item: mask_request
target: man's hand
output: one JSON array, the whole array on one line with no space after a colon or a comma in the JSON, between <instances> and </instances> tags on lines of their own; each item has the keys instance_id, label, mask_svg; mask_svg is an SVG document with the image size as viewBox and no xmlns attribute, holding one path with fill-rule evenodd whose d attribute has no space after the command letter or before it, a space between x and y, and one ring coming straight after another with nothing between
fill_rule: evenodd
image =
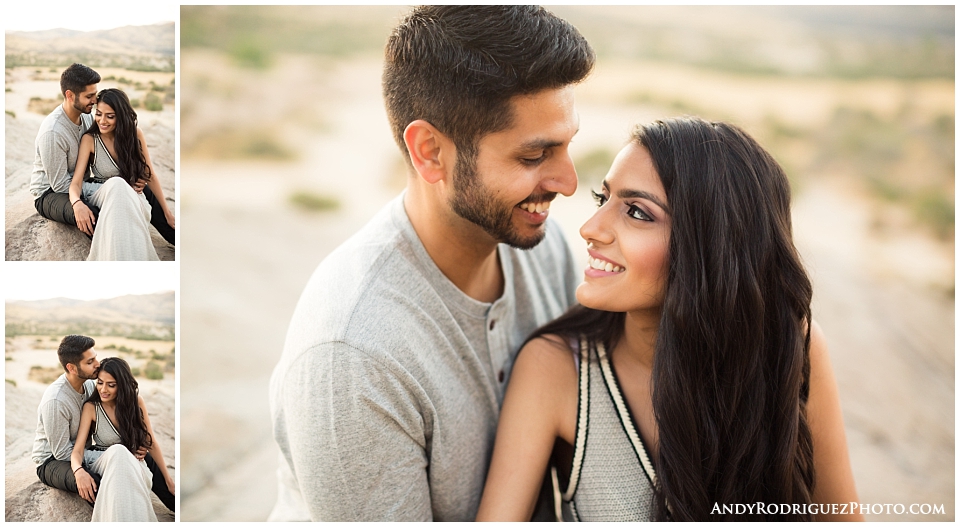
<instances>
[{"instance_id":1,"label":"man's hand","mask_svg":"<svg viewBox=\"0 0 960 527\"><path fill-rule=\"evenodd\" d=\"M95 495L97 488L96 482L85 469L81 468L75 472L75 479L80 497L92 504L95 502Z\"/></svg>"},{"instance_id":2,"label":"man's hand","mask_svg":"<svg viewBox=\"0 0 960 527\"><path fill-rule=\"evenodd\" d=\"M147 182L146 181L142 179L138 179L134 185L133 184L133 189L138 193L142 193L144 188L147 184Z\"/></svg>"},{"instance_id":3,"label":"man's hand","mask_svg":"<svg viewBox=\"0 0 960 527\"><path fill-rule=\"evenodd\" d=\"M74 212L77 226L80 230L89 236L93 236L96 219L92 212L83 201L78 199L73 205Z\"/></svg>"},{"instance_id":4,"label":"man's hand","mask_svg":"<svg viewBox=\"0 0 960 527\"><path fill-rule=\"evenodd\" d=\"M175 483L173 479L173 478L168 475L166 476L165 477L165 481L169 490L171 494L176 494L175 487Z\"/></svg>"},{"instance_id":5,"label":"man's hand","mask_svg":"<svg viewBox=\"0 0 960 527\"><path fill-rule=\"evenodd\" d=\"M134 454L135 458L139 461L144 459L148 451L147 449L141 446Z\"/></svg>"}]
</instances>

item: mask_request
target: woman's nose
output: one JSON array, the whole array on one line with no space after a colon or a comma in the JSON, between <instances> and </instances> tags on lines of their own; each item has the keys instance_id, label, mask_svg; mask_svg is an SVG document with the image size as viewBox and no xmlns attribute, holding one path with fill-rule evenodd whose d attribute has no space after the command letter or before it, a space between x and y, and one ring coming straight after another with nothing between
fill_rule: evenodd
<instances>
[{"instance_id":1,"label":"woman's nose","mask_svg":"<svg viewBox=\"0 0 960 527\"><path fill-rule=\"evenodd\" d=\"M609 209L609 201L596 210L594 214L583 224L579 231L582 238L588 242L595 242L599 244L610 244L614 239L612 227L610 224L611 219L608 213Z\"/></svg>"}]
</instances>

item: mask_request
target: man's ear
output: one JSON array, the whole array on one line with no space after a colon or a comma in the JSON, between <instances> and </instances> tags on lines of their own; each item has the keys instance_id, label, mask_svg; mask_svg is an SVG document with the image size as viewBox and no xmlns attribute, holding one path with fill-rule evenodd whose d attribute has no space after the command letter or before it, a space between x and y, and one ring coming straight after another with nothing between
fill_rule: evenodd
<instances>
[{"instance_id":1,"label":"man's ear","mask_svg":"<svg viewBox=\"0 0 960 527\"><path fill-rule=\"evenodd\" d=\"M66 367L66 372L69 374L77 374L78 370L76 365L72 363L67 363L65 367ZM72 366L72 371L71 369Z\"/></svg>"},{"instance_id":2,"label":"man's ear","mask_svg":"<svg viewBox=\"0 0 960 527\"><path fill-rule=\"evenodd\" d=\"M64 98L66 101L72 104L75 100L76 99L76 95L73 91L68 89L63 92Z\"/></svg>"},{"instance_id":3,"label":"man's ear","mask_svg":"<svg viewBox=\"0 0 960 527\"><path fill-rule=\"evenodd\" d=\"M421 178L428 183L434 184L446 178L455 165L456 155L455 147L452 141L445 135L428 122L423 120L416 120L407 125L403 135L404 141L410 156L413 167Z\"/></svg>"}]
</instances>

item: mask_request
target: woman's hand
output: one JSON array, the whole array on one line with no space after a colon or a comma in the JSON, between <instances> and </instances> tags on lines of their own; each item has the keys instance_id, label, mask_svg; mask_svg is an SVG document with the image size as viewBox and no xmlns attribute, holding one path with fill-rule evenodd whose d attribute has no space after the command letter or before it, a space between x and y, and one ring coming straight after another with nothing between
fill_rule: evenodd
<instances>
[{"instance_id":1,"label":"woman's hand","mask_svg":"<svg viewBox=\"0 0 960 527\"><path fill-rule=\"evenodd\" d=\"M96 498L95 494L97 489L96 483L90 474L85 469L81 468L75 472L75 479L79 495L82 498L90 503L94 503Z\"/></svg>"},{"instance_id":2,"label":"woman's hand","mask_svg":"<svg viewBox=\"0 0 960 527\"><path fill-rule=\"evenodd\" d=\"M96 219L94 215L84 202L78 199L73 203L73 207L77 228L89 236L93 236Z\"/></svg>"},{"instance_id":3,"label":"woman's hand","mask_svg":"<svg viewBox=\"0 0 960 527\"><path fill-rule=\"evenodd\" d=\"M176 228L175 223L175 217L173 212L169 208L165 208L164 213L166 221L171 228Z\"/></svg>"},{"instance_id":4,"label":"woman's hand","mask_svg":"<svg viewBox=\"0 0 960 527\"><path fill-rule=\"evenodd\" d=\"M175 487L175 483L172 477L168 474L164 476L166 484L171 494L176 494Z\"/></svg>"}]
</instances>

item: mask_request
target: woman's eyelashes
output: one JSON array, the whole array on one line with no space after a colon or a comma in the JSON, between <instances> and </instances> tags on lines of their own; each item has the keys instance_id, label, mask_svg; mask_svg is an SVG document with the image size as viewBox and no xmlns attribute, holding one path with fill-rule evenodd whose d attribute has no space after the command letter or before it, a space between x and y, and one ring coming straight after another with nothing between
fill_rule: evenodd
<instances>
[{"instance_id":1,"label":"woman's eyelashes","mask_svg":"<svg viewBox=\"0 0 960 527\"><path fill-rule=\"evenodd\" d=\"M637 205L628 204L627 215L634 219L642 221L654 221L653 217ZM603 206L609 199L606 195L601 193L591 190L591 194L596 203L598 208Z\"/></svg>"},{"instance_id":2,"label":"woman's eyelashes","mask_svg":"<svg viewBox=\"0 0 960 527\"><path fill-rule=\"evenodd\" d=\"M602 206L606 202L608 198L604 194L591 190L591 194L596 203L598 208Z\"/></svg>"}]
</instances>

